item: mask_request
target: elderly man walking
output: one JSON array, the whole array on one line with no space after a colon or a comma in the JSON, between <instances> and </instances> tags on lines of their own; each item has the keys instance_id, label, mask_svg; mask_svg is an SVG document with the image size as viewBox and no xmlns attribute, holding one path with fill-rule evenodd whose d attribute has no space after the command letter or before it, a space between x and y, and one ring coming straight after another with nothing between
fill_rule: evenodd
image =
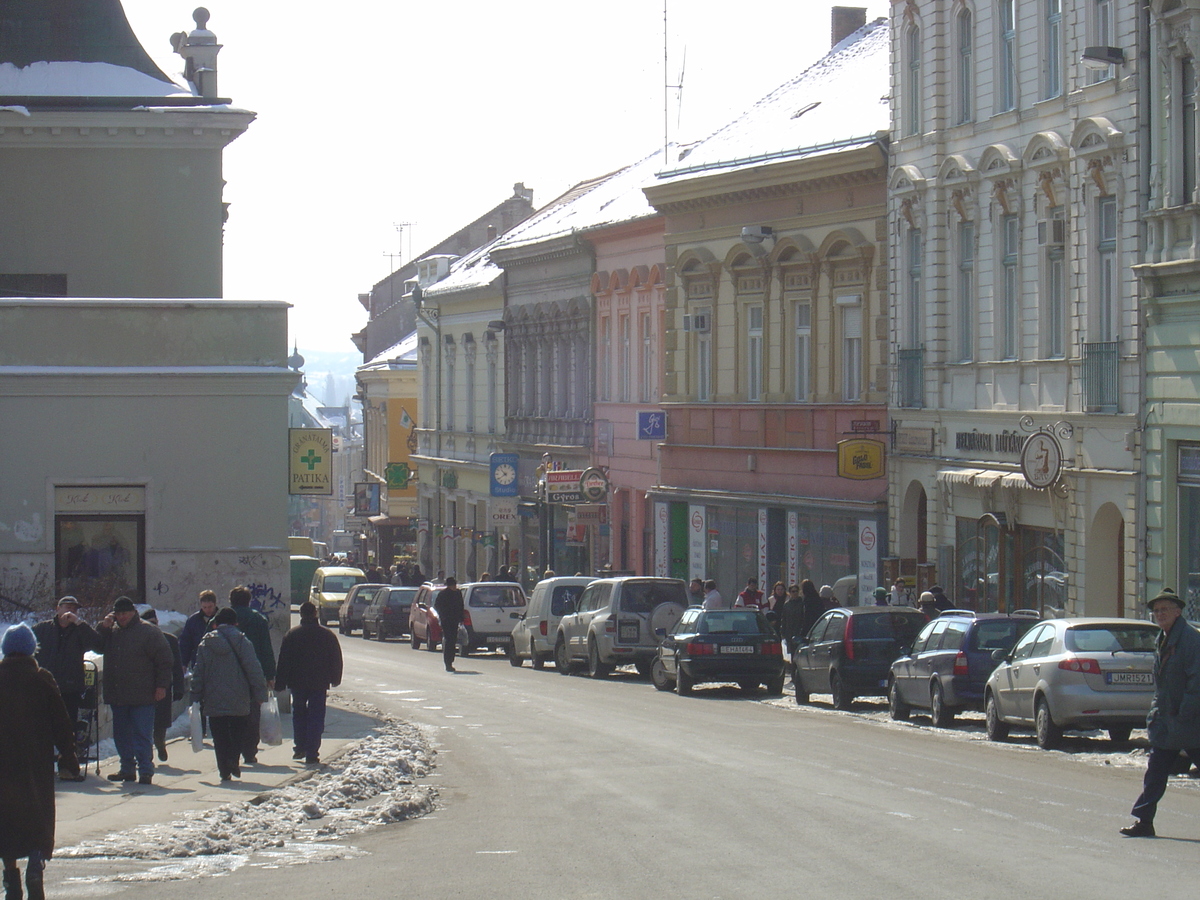
<instances>
[{"instance_id":1,"label":"elderly man walking","mask_svg":"<svg viewBox=\"0 0 1200 900\"><path fill-rule=\"evenodd\" d=\"M270 638L270 628L266 617L251 607L251 591L244 586L239 585L230 591L230 605L237 616L237 627L248 639L254 650L266 682L268 694L274 687L276 665L274 652ZM252 704L243 735L242 753L245 764L250 765L257 763L261 707L257 704Z\"/></svg>"},{"instance_id":2,"label":"elderly man walking","mask_svg":"<svg viewBox=\"0 0 1200 900\"><path fill-rule=\"evenodd\" d=\"M317 607L309 600L300 605L300 624L287 632L280 647L275 683L277 690L291 688L294 747L293 759L303 759L307 765L317 765L325 721L327 690L340 684L343 670L343 659L337 635L319 623Z\"/></svg>"},{"instance_id":3,"label":"elderly man walking","mask_svg":"<svg viewBox=\"0 0 1200 900\"><path fill-rule=\"evenodd\" d=\"M120 760L120 770L107 776L110 781L151 784L154 771L153 752L153 733L155 704L166 696L172 685L174 659L168 641L156 626L140 619L131 598L123 596L115 600L112 612L102 621L97 630L101 638L104 661L103 685L105 702L111 706L113 737Z\"/></svg>"},{"instance_id":4,"label":"elderly man walking","mask_svg":"<svg viewBox=\"0 0 1200 900\"><path fill-rule=\"evenodd\" d=\"M1182 752L1200 766L1200 634L1183 618L1184 603L1173 590L1167 589L1148 602L1151 612L1162 633L1157 637L1155 655L1155 695L1147 719L1148 738L1151 746L1142 792L1131 810L1137 821L1120 829L1120 833L1128 837L1155 837L1154 822L1158 803L1163 796L1172 770Z\"/></svg>"}]
</instances>

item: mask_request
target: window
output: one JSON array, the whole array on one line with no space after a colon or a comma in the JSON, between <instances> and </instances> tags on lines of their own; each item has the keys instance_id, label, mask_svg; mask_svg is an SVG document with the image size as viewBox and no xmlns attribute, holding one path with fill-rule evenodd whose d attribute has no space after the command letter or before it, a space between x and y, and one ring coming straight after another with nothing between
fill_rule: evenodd
<instances>
[{"instance_id":1,"label":"window","mask_svg":"<svg viewBox=\"0 0 1200 900\"><path fill-rule=\"evenodd\" d=\"M473 433L475 429L476 393L475 377L476 373L476 348L474 342L466 342L464 337L465 373L465 391L464 430Z\"/></svg>"},{"instance_id":2,"label":"window","mask_svg":"<svg viewBox=\"0 0 1200 900\"><path fill-rule=\"evenodd\" d=\"M697 401L706 401L711 399L711 369L712 365L711 348L711 334L706 332L696 334L696 372L695 393ZM697 308L694 315L707 317L711 315L711 308Z\"/></svg>"},{"instance_id":3,"label":"window","mask_svg":"<svg viewBox=\"0 0 1200 900\"><path fill-rule=\"evenodd\" d=\"M1061 0L1044 0L1045 19L1044 24L1043 94L1044 99L1060 96L1062 92L1062 75L1063 41Z\"/></svg>"},{"instance_id":4,"label":"window","mask_svg":"<svg viewBox=\"0 0 1200 900\"><path fill-rule=\"evenodd\" d=\"M627 314L619 318L619 357L617 374L618 386L618 401L625 403L630 402L631 350L630 318Z\"/></svg>"},{"instance_id":5,"label":"window","mask_svg":"<svg viewBox=\"0 0 1200 900\"><path fill-rule=\"evenodd\" d=\"M863 366L862 335L862 306L856 305L842 307L843 355L842 365L843 399L856 402L862 398L863 382L862 374Z\"/></svg>"},{"instance_id":6,"label":"window","mask_svg":"<svg viewBox=\"0 0 1200 900\"><path fill-rule=\"evenodd\" d=\"M444 429L452 432L455 428L455 387L456 361L452 346L448 345L445 352L445 376L444 393L445 397L444 414Z\"/></svg>"},{"instance_id":7,"label":"window","mask_svg":"<svg viewBox=\"0 0 1200 900\"><path fill-rule=\"evenodd\" d=\"M747 400L757 401L762 399L763 334L763 308L759 306L752 306L747 308L747 383L746 394Z\"/></svg>"},{"instance_id":8,"label":"window","mask_svg":"<svg viewBox=\"0 0 1200 900\"><path fill-rule=\"evenodd\" d=\"M1002 217L1001 226L1002 256L1001 261L1001 291L999 317L1001 348L1001 359L1015 359L1018 353L1019 301L1019 249L1020 238L1018 217L1013 215Z\"/></svg>"},{"instance_id":9,"label":"window","mask_svg":"<svg viewBox=\"0 0 1200 900\"><path fill-rule=\"evenodd\" d=\"M1065 307L1065 252L1062 244L1048 244L1045 251L1044 264L1045 268L1043 288L1045 292L1043 344L1045 354L1049 358L1062 358L1064 353ZM1063 207L1055 207L1048 211L1051 222L1061 220L1063 216Z\"/></svg>"},{"instance_id":10,"label":"window","mask_svg":"<svg viewBox=\"0 0 1200 900\"><path fill-rule=\"evenodd\" d=\"M1016 103L1016 39L1015 0L999 0L999 39L998 68L996 80L998 112L1015 109Z\"/></svg>"},{"instance_id":11,"label":"window","mask_svg":"<svg viewBox=\"0 0 1200 900\"><path fill-rule=\"evenodd\" d=\"M964 7L956 17L956 31L957 51L955 81L956 121L959 125L973 119L973 85L974 79L973 64L973 45L974 41L973 20L971 11Z\"/></svg>"},{"instance_id":12,"label":"window","mask_svg":"<svg viewBox=\"0 0 1200 900\"><path fill-rule=\"evenodd\" d=\"M433 368L431 363L432 351L426 342L427 338L422 337L419 352L422 367L420 416L422 427L427 429L431 427L431 411L433 407L432 396L434 378L433 373Z\"/></svg>"},{"instance_id":13,"label":"window","mask_svg":"<svg viewBox=\"0 0 1200 900\"><path fill-rule=\"evenodd\" d=\"M1116 197L1105 196L1098 199L1097 218L1097 269L1098 275L1096 324L1098 341L1115 341L1119 339L1117 323L1117 292L1116 249L1117 214Z\"/></svg>"},{"instance_id":14,"label":"window","mask_svg":"<svg viewBox=\"0 0 1200 900\"><path fill-rule=\"evenodd\" d=\"M920 349L922 337L922 319L921 312L922 290L921 286L923 262L923 243L921 230L913 228L908 233L908 269L906 285L907 301L907 342L910 349Z\"/></svg>"},{"instance_id":15,"label":"window","mask_svg":"<svg viewBox=\"0 0 1200 900\"><path fill-rule=\"evenodd\" d=\"M1115 46L1114 0L1093 0L1090 27L1092 45L1103 47ZM1110 79L1114 76L1114 67L1110 65L1094 69L1088 69L1088 83L1096 83Z\"/></svg>"},{"instance_id":16,"label":"window","mask_svg":"<svg viewBox=\"0 0 1200 900\"><path fill-rule=\"evenodd\" d=\"M960 222L957 230L958 252L958 272L957 281L958 303L958 356L961 361L969 361L973 359L974 347L975 296L974 280L975 244L975 233L974 222Z\"/></svg>"},{"instance_id":17,"label":"window","mask_svg":"<svg viewBox=\"0 0 1200 900\"><path fill-rule=\"evenodd\" d=\"M497 426L498 365L497 360L497 351L494 347L495 341L491 341L488 348L487 361L487 418L489 435L496 433Z\"/></svg>"},{"instance_id":18,"label":"window","mask_svg":"<svg viewBox=\"0 0 1200 900\"><path fill-rule=\"evenodd\" d=\"M903 112L906 135L920 134L922 130L921 111L922 96L921 75L921 34L919 28L914 25L909 27L905 34L906 44L907 69L904 87L904 103Z\"/></svg>"},{"instance_id":19,"label":"window","mask_svg":"<svg viewBox=\"0 0 1200 900\"><path fill-rule=\"evenodd\" d=\"M640 402L651 402L654 398L654 384L655 378L654 347L651 326L652 318L650 312L645 312L640 315L642 355L641 359L640 388Z\"/></svg>"},{"instance_id":20,"label":"window","mask_svg":"<svg viewBox=\"0 0 1200 900\"><path fill-rule=\"evenodd\" d=\"M598 356L597 365L598 369L597 376L598 399L608 402L611 398L610 380L611 328L611 318L606 316L600 319L599 328L599 339L597 351Z\"/></svg>"},{"instance_id":21,"label":"window","mask_svg":"<svg viewBox=\"0 0 1200 900\"><path fill-rule=\"evenodd\" d=\"M808 302L796 303L795 310L796 331L795 342L795 386L794 399L799 402L805 402L810 399L811 391L810 373L811 367L811 307Z\"/></svg>"},{"instance_id":22,"label":"window","mask_svg":"<svg viewBox=\"0 0 1200 900\"><path fill-rule=\"evenodd\" d=\"M1187 604L1186 617L1193 620L1200 617L1200 569L1196 562L1200 559L1200 444L1179 444L1177 461L1179 521L1176 583L1186 588L1180 594Z\"/></svg>"}]
</instances>

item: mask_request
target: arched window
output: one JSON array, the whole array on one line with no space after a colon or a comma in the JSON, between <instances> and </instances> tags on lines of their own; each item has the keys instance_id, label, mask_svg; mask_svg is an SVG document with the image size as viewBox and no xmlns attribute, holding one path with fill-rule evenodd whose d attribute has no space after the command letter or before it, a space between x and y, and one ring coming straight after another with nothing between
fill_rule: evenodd
<instances>
[{"instance_id":1,"label":"arched window","mask_svg":"<svg viewBox=\"0 0 1200 900\"><path fill-rule=\"evenodd\" d=\"M960 124L972 121L974 113L973 97L974 77L974 30L972 12L964 6L955 18L955 31L956 47L954 89L956 109L956 123Z\"/></svg>"}]
</instances>

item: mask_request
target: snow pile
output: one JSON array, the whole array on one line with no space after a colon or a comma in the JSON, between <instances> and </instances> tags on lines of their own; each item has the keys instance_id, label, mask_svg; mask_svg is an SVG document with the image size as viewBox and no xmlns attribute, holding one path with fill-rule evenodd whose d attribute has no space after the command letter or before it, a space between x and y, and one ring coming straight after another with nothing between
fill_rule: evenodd
<instances>
[{"instance_id":1,"label":"snow pile","mask_svg":"<svg viewBox=\"0 0 1200 900\"><path fill-rule=\"evenodd\" d=\"M369 736L350 747L326 767L306 779L247 800L211 809L185 812L171 822L146 826L54 851L56 859L134 859L151 860L248 853L273 848L289 849L298 844L313 844L359 833L369 828L420 816L433 810L437 797L436 789L416 782L431 773L436 755L416 726L375 713L382 720ZM300 854L305 859L319 858L321 854Z\"/></svg>"},{"instance_id":2,"label":"snow pile","mask_svg":"<svg viewBox=\"0 0 1200 900\"><path fill-rule=\"evenodd\" d=\"M161 80L128 67L102 62L60 61L38 61L24 67L18 67L11 63L0 63L0 96L56 96L182 97L192 96L192 92L179 85Z\"/></svg>"}]
</instances>

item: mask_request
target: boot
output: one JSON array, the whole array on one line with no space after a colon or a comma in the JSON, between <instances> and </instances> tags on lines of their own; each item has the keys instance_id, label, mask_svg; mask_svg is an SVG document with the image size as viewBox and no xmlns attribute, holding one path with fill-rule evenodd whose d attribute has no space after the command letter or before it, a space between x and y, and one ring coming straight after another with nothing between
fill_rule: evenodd
<instances>
[{"instance_id":1,"label":"boot","mask_svg":"<svg viewBox=\"0 0 1200 900\"><path fill-rule=\"evenodd\" d=\"M3 884L5 892L5 900L22 900L21 874L18 868L9 868L5 867L3 874Z\"/></svg>"},{"instance_id":2,"label":"boot","mask_svg":"<svg viewBox=\"0 0 1200 900\"><path fill-rule=\"evenodd\" d=\"M43 876L44 863L39 861L36 865L32 862L27 866L25 878L28 900L45 900Z\"/></svg>"}]
</instances>

